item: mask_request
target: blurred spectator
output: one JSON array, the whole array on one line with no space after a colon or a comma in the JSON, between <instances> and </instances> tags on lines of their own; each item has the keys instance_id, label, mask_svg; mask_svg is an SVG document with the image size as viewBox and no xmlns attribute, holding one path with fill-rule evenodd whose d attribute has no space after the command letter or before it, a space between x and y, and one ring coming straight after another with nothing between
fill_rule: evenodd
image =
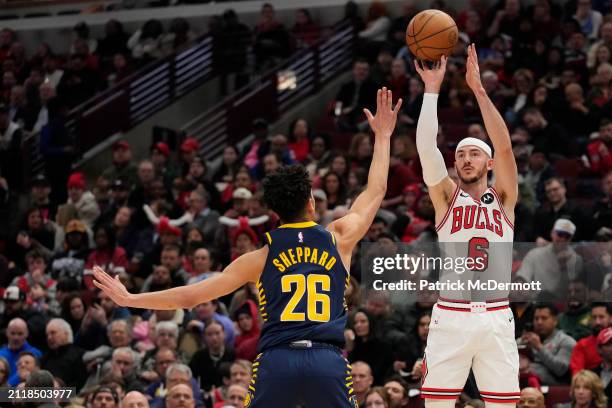
<instances>
[{"instance_id":1,"label":"blurred spectator","mask_svg":"<svg viewBox=\"0 0 612 408\"><path fill-rule=\"evenodd\" d=\"M48 370L54 375L63 379L66 385L80 389L86 378L86 374L82 359L83 354L83 350L73 344L73 334L70 325L62 319L55 318L50 320L46 327L48 351L41 357L41 366L44 370Z\"/></svg>"},{"instance_id":2,"label":"blurred spectator","mask_svg":"<svg viewBox=\"0 0 612 408\"><path fill-rule=\"evenodd\" d=\"M369 365L362 361L356 361L351 364L351 374L353 381L353 388L357 402L360 406L365 403L365 399L367 394L370 390L372 386L374 380L372 375L372 371Z\"/></svg>"},{"instance_id":3,"label":"blurred spectator","mask_svg":"<svg viewBox=\"0 0 612 408\"><path fill-rule=\"evenodd\" d=\"M557 295L560 300L566 295L568 288L568 281L579 279L582 275L583 269L583 258L575 252L570 243L575 232L575 226L571 221L564 219L556 220L551 232L552 242L532 249L527 253L516 276L526 282L537 281L541 282L543 292Z\"/></svg>"},{"instance_id":4,"label":"blurred spectator","mask_svg":"<svg viewBox=\"0 0 612 408\"><path fill-rule=\"evenodd\" d=\"M598 58L599 48L603 45L607 46L608 48L612 47L612 22L608 21L602 24L600 30L598 39L590 46L588 53L588 60L587 64L590 68L597 65L596 61Z\"/></svg>"},{"instance_id":5,"label":"blurred spectator","mask_svg":"<svg viewBox=\"0 0 612 408\"><path fill-rule=\"evenodd\" d=\"M127 33L125 33L122 23L116 20L112 19L105 24L105 33L104 37L98 40L97 49L91 51L97 53L100 57L104 65L108 64L115 55L120 54L126 55L124 54L128 52L127 43L129 37Z\"/></svg>"},{"instance_id":6,"label":"blurred spectator","mask_svg":"<svg viewBox=\"0 0 612 408\"><path fill-rule=\"evenodd\" d=\"M522 337L532 356L533 361L531 367L535 374L537 374L545 385L555 385L564 383L568 375L568 371L571 352L576 343L571 337L556 328L558 320L558 310L551 304L537 304L535 308L533 322L533 332L525 332Z\"/></svg>"},{"instance_id":7,"label":"blurred spectator","mask_svg":"<svg viewBox=\"0 0 612 408\"><path fill-rule=\"evenodd\" d=\"M291 33L295 42L295 48L300 49L312 46L320 37L320 29L316 23L313 20L309 11L304 8L296 9L295 18L295 23L291 31Z\"/></svg>"},{"instance_id":8,"label":"blurred spectator","mask_svg":"<svg viewBox=\"0 0 612 408\"><path fill-rule=\"evenodd\" d=\"M73 108L85 102L102 89L104 85L100 78L99 73L86 65L86 56L82 54L72 54L70 58L67 68L62 76L61 80L57 87L58 95L65 99L67 105L71 108Z\"/></svg>"},{"instance_id":9,"label":"blurred spectator","mask_svg":"<svg viewBox=\"0 0 612 408\"><path fill-rule=\"evenodd\" d=\"M602 175L606 174L612 170L612 121L608 119L604 119L600 122L599 129L599 135L598 140L593 141L588 144L587 149L591 171L597 175Z\"/></svg>"},{"instance_id":10,"label":"blurred spectator","mask_svg":"<svg viewBox=\"0 0 612 408\"><path fill-rule=\"evenodd\" d=\"M161 42L162 52L167 55L171 54L180 49L185 45L193 41L196 37L195 33L191 29L188 21L183 18L175 18L170 22L170 26L168 32L162 36Z\"/></svg>"},{"instance_id":11,"label":"blurred spectator","mask_svg":"<svg viewBox=\"0 0 612 408\"><path fill-rule=\"evenodd\" d=\"M424 94L424 85L418 78L414 77L409 79L409 85L408 89L409 95L403 101L402 107L399 116L399 120L402 125L413 128L416 128L417 121L419 116Z\"/></svg>"},{"instance_id":12,"label":"blurred spectator","mask_svg":"<svg viewBox=\"0 0 612 408\"><path fill-rule=\"evenodd\" d=\"M599 375L602 380L605 391L605 395L609 398L612 397L612 387L611 383L612 375L612 328L608 327L600 332L597 337L597 351L601 358L602 362L599 366L593 369L592 371Z\"/></svg>"},{"instance_id":13,"label":"blurred spectator","mask_svg":"<svg viewBox=\"0 0 612 408\"><path fill-rule=\"evenodd\" d=\"M601 364L602 360L597 351L597 343L598 335L607 329L611 322L610 317L610 311L607 303L592 303L590 309L590 326L592 334L579 340L578 341L572 352L570 362L570 368L572 376L576 374L581 370L586 369L592 370Z\"/></svg>"},{"instance_id":14,"label":"blurred spectator","mask_svg":"<svg viewBox=\"0 0 612 408\"><path fill-rule=\"evenodd\" d=\"M249 76L247 72L248 62L248 50L251 43L251 32L250 28L240 21L238 16L234 10L230 9L223 12L223 29L214 34L219 36L218 40L219 44L215 51L218 55L217 62L222 76L221 80L222 94L226 94L228 90L232 89L228 82L229 78L229 74L235 74L234 89L238 89L248 83Z\"/></svg>"},{"instance_id":15,"label":"blurred spectator","mask_svg":"<svg viewBox=\"0 0 612 408\"><path fill-rule=\"evenodd\" d=\"M569 281L567 293L567 301L565 311L559 315L558 328L578 341L591 333L591 327L587 324L590 317L590 309L587 303L588 293L587 282L580 280Z\"/></svg>"},{"instance_id":16,"label":"blurred spectator","mask_svg":"<svg viewBox=\"0 0 612 408\"><path fill-rule=\"evenodd\" d=\"M20 191L22 183L22 177L23 167L21 164L21 148L23 133L19 125L10 119L10 106L0 103L0 175L6 179L11 190Z\"/></svg>"},{"instance_id":17,"label":"blurred spectator","mask_svg":"<svg viewBox=\"0 0 612 408\"><path fill-rule=\"evenodd\" d=\"M607 398L604 390L604 386L601 378L591 371L587 370L582 370L575 375L572 379L570 389L570 397L572 402L564 404L559 404L554 407L561 408L574 408L580 406L605 407L607 406Z\"/></svg>"},{"instance_id":18,"label":"blurred spectator","mask_svg":"<svg viewBox=\"0 0 612 408\"><path fill-rule=\"evenodd\" d=\"M129 391L124 397L121 402L121 408L149 408L149 403L147 399L141 392L135 391Z\"/></svg>"},{"instance_id":19,"label":"blurred spectator","mask_svg":"<svg viewBox=\"0 0 612 408\"><path fill-rule=\"evenodd\" d=\"M7 345L1 348L0 349L0 357L6 359L12 377L17 375L17 366L18 360L23 352L31 353L36 360L42 356L42 352L38 349L29 344L27 340L29 335L27 324L22 318L14 318L9 323L6 329Z\"/></svg>"},{"instance_id":20,"label":"blurred spectator","mask_svg":"<svg viewBox=\"0 0 612 408\"><path fill-rule=\"evenodd\" d=\"M16 364L16 371L12 373L12 374L9 380L8 385L12 387L17 387L18 383L26 382L28 378L36 371L40 370L40 365L39 356L34 355L31 351L24 351L19 354Z\"/></svg>"},{"instance_id":21,"label":"blurred spectator","mask_svg":"<svg viewBox=\"0 0 612 408\"><path fill-rule=\"evenodd\" d=\"M530 387L521 389L520 399L516 407L523 408L545 408L545 400L544 396L540 390L536 388Z\"/></svg>"},{"instance_id":22,"label":"blurred spectator","mask_svg":"<svg viewBox=\"0 0 612 408\"><path fill-rule=\"evenodd\" d=\"M391 26L391 20L387 15L387 11L385 6L382 2L374 1L370 6L368 10L365 30L359 32L359 37L375 42L381 42L386 40L387 34Z\"/></svg>"},{"instance_id":23,"label":"blurred spectator","mask_svg":"<svg viewBox=\"0 0 612 408\"><path fill-rule=\"evenodd\" d=\"M519 0L506 0L497 4L502 6L492 10L493 15L488 26L487 33L488 37L492 37L498 34L504 34L513 38L517 36L520 25L520 21L522 16L522 7Z\"/></svg>"},{"instance_id":24,"label":"blurred spectator","mask_svg":"<svg viewBox=\"0 0 612 408\"><path fill-rule=\"evenodd\" d=\"M370 78L370 66L366 59L359 59L354 62L352 71L353 77L351 81L342 85L336 97L336 105L340 107L336 111L338 118L338 125L341 130L356 132L359 127L364 127L365 119L361 108L373 110L375 105L376 99L377 86Z\"/></svg>"},{"instance_id":25,"label":"blurred spectator","mask_svg":"<svg viewBox=\"0 0 612 408\"><path fill-rule=\"evenodd\" d=\"M556 176L544 181L547 202L539 206L536 211L535 216L539 221L535 229L536 240L539 244L543 244L549 240L549 235L555 221L561 218L572 220L574 225L575 229L572 233L576 240L584 239L589 237L588 230L588 224L580 206L567 199L566 195L567 191L564 181Z\"/></svg>"},{"instance_id":26,"label":"blurred spectator","mask_svg":"<svg viewBox=\"0 0 612 408\"><path fill-rule=\"evenodd\" d=\"M408 385L401 376L393 376L388 378L385 382L384 387L388 394L390 399L391 407L404 408L408 407L409 402L408 389Z\"/></svg>"},{"instance_id":27,"label":"blurred spectator","mask_svg":"<svg viewBox=\"0 0 612 408\"><path fill-rule=\"evenodd\" d=\"M248 298L243 305L238 308L234 314L240 333L235 339L235 350L237 358L253 361L257 355L257 344L260 334L260 325L258 311L256 303Z\"/></svg>"},{"instance_id":28,"label":"blurred spectator","mask_svg":"<svg viewBox=\"0 0 612 408\"><path fill-rule=\"evenodd\" d=\"M254 31L255 38L254 43L254 52L258 69L262 71L274 65L282 59L289 55L290 47L290 37L288 32L281 22L277 20L274 7L268 3L263 3L261 10L261 17Z\"/></svg>"},{"instance_id":29,"label":"blurred spectator","mask_svg":"<svg viewBox=\"0 0 612 408\"><path fill-rule=\"evenodd\" d=\"M241 165L240 154L236 146L228 146L224 148L221 163L219 167L215 172L211 180L216 183L231 183L234 179L235 176Z\"/></svg>"},{"instance_id":30,"label":"blurred spectator","mask_svg":"<svg viewBox=\"0 0 612 408\"><path fill-rule=\"evenodd\" d=\"M577 6L575 15L573 17L580 23L580 27L585 36L586 36L590 39L594 39L598 37L599 30L603 20L602 15L599 11L592 9L592 0L577 0Z\"/></svg>"},{"instance_id":31,"label":"blurred spectator","mask_svg":"<svg viewBox=\"0 0 612 408\"><path fill-rule=\"evenodd\" d=\"M367 408L382 407L387 408L391 408L391 401L390 396L385 388L379 386L373 388L366 394L364 403L363 407Z\"/></svg>"},{"instance_id":32,"label":"blurred spectator","mask_svg":"<svg viewBox=\"0 0 612 408\"><path fill-rule=\"evenodd\" d=\"M382 384L385 377L392 363L392 355L389 351L389 346L379 339L371 326L371 319L368 313L365 309L360 309L353 315L352 320L349 324L350 330L345 336L349 340L346 346L349 362L362 361L368 364L371 368L374 379L373 384Z\"/></svg>"},{"instance_id":33,"label":"blurred spectator","mask_svg":"<svg viewBox=\"0 0 612 408\"><path fill-rule=\"evenodd\" d=\"M56 202L62 202L66 199L67 193L66 182L71 171L75 150L72 138L66 126L68 109L67 103L62 98L53 98L48 103L48 124L42 128L40 138L40 152L45 164L45 173L53 187L52 192L52 200Z\"/></svg>"},{"instance_id":34,"label":"blurred spectator","mask_svg":"<svg viewBox=\"0 0 612 408\"><path fill-rule=\"evenodd\" d=\"M134 185L136 180L136 174L137 170L135 165L131 163L132 157L131 149L129 143L123 139L114 143L112 147L113 159L113 165L105 169L101 176L112 184L119 178L130 185Z\"/></svg>"},{"instance_id":35,"label":"blurred spectator","mask_svg":"<svg viewBox=\"0 0 612 408\"><path fill-rule=\"evenodd\" d=\"M165 408L193 408L195 405L195 400L194 395L193 388L181 383L176 385L169 389L168 394L165 399L166 403Z\"/></svg>"},{"instance_id":36,"label":"blurred spectator","mask_svg":"<svg viewBox=\"0 0 612 408\"><path fill-rule=\"evenodd\" d=\"M530 138L530 143L533 144L535 150L537 150L566 157L572 157L570 149L571 144L564 130L559 125L550 123L544 117L539 109L535 108L527 108L523 114L523 121L529 132Z\"/></svg>"},{"instance_id":37,"label":"blurred spectator","mask_svg":"<svg viewBox=\"0 0 612 408\"><path fill-rule=\"evenodd\" d=\"M599 231L602 228L609 227L612 223L612 170L602 177L602 190L605 196L601 200L597 201L593 209L593 219L594 223L593 227L595 231Z\"/></svg>"},{"instance_id":38,"label":"blurred spectator","mask_svg":"<svg viewBox=\"0 0 612 408\"><path fill-rule=\"evenodd\" d=\"M217 387L222 384L222 378L219 371L219 365L223 362L230 362L235 359L234 350L225 346L225 338L226 334L223 325L214 319L204 328L204 340L205 348L198 350L193 356L189 365L194 374L194 378L199 379L200 387L204 390L209 391L213 386Z\"/></svg>"},{"instance_id":39,"label":"blurred spectator","mask_svg":"<svg viewBox=\"0 0 612 408\"><path fill-rule=\"evenodd\" d=\"M145 22L141 29L137 30L127 41L127 46L132 52L132 56L134 59L139 60L140 65L142 66L149 62L162 56L161 42L164 31L162 23L158 20L152 19Z\"/></svg>"},{"instance_id":40,"label":"blurred spectator","mask_svg":"<svg viewBox=\"0 0 612 408\"><path fill-rule=\"evenodd\" d=\"M291 123L289 129L288 138L289 142L288 146L291 151L293 156L298 163L305 163L310 152L310 148L311 130L310 126L306 120L302 118L298 118Z\"/></svg>"}]
</instances>

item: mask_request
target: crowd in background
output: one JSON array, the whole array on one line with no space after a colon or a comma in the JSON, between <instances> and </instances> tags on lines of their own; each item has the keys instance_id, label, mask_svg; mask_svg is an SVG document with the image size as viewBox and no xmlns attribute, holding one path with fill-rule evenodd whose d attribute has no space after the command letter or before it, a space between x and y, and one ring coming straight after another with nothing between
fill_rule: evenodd
<instances>
[{"instance_id":1,"label":"crowd in background","mask_svg":"<svg viewBox=\"0 0 612 408\"><path fill-rule=\"evenodd\" d=\"M283 134L273 134L265 119L254 120L250 142L243 148L225 147L220 163L213 167L200 155L207 148L188 136L174 153L165 142L154 142L147 157L133 158L129 142L121 140L112 145L113 162L99 175L72 172L65 159L73 146L63 138L62 121L51 121L53 111L61 117L65 103L51 102L42 140L55 159L20 195L10 170L16 165L11 149L27 118L12 94L38 95L40 105L45 91L79 99L86 87L105 82L72 75L75 64L97 78L122 55L137 58L156 57L163 41L145 42L149 31L162 35L161 24L152 23L130 39L117 22L108 23L106 38L94 40L81 27L66 69L43 45L36 55L27 59L13 33L5 29L0 36L5 104L0 113L0 283L4 309L1 315L0 384L53 383L77 387L81 397L72 406L116 407L120 398L137 399L145 395L151 405L177 407L182 399L201 407L241 406L246 397L261 326L257 286L249 284L230 295L188 310L165 311L133 310L120 307L94 288L91 269L96 264L117 277L133 292L155 291L196 282L218 274L232 260L263 245L263 234L279 225L278 217L265 207L260 186L263 178L285 164L303 163L312 175L317 222L324 225L344 215L366 183L374 142L361 108L374 109L376 88L384 85L405 100L392 141L390 173L385 200L363 242L419 244L436 241L434 210L423 182L414 137L424 90L405 45L405 28L417 9L408 1L401 16L390 16L382 3L374 2L363 16L353 2L346 5L346 19L360 32L350 81L342 85L335 99L324 107L324 119L315 124L297 117ZM577 406L605 407L612 399L612 308L601 300L612 299L612 20L609 1L535 1L530 7L516 0L493 3L471 0L467 9L453 10L451 2L436 1L434 6L453 15L460 29L459 42L448 63L447 74L440 97L438 142L452 178L455 141L467 135L488 140L475 100L464 80L467 43L476 42L484 87L508 123L519 170L519 200L515 212L515 241L537 244L513 264L513 280L530 280L547 273L574 271L566 287L547 286L548 293L568 292L554 302L513 302L516 336L520 354L521 406L544 406L545 399ZM352 259L350 284L345 297L349 308L345 353L352 364L353 388L361 407L414 407L422 403L416 396L423 370L422 360L435 292L411 302L395 300L374 291L363 293L359 246ZM316 41L315 29L283 31L287 33L254 44L256 57L275 61L286 56L286 44ZM270 6L265 5L256 32L282 32ZM461 397L461 406L483 407L472 375ZM211 25L224 23L246 34L235 13L229 11ZM350 140L345 149L332 149L347 134ZM298 11L301 20L308 22L308 11ZM276 40L284 36L286 41L280 49Z\"/></svg>"}]
</instances>

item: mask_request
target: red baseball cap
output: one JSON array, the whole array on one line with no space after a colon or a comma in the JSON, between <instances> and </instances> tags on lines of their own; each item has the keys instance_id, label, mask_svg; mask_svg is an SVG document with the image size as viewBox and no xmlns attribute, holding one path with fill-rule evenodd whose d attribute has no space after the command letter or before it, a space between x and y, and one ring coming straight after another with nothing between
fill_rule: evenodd
<instances>
[{"instance_id":1,"label":"red baseball cap","mask_svg":"<svg viewBox=\"0 0 612 408\"><path fill-rule=\"evenodd\" d=\"M169 147L166 143L162 142L158 142L153 146L153 150L157 150L159 152L167 158L170 156L170 151Z\"/></svg>"},{"instance_id":2,"label":"red baseball cap","mask_svg":"<svg viewBox=\"0 0 612 408\"><path fill-rule=\"evenodd\" d=\"M84 173L77 172L76 173L72 173L69 177L67 183L67 187L68 189L72 188L76 188L85 189L86 185L85 178L83 174Z\"/></svg>"},{"instance_id":3,"label":"red baseball cap","mask_svg":"<svg viewBox=\"0 0 612 408\"><path fill-rule=\"evenodd\" d=\"M602 345L607 344L611 339L612 341L612 327L608 327L606 328L601 330L598 335L597 338L597 343L598 345Z\"/></svg>"},{"instance_id":4,"label":"red baseball cap","mask_svg":"<svg viewBox=\"0 0 612 408\"><path fill-rule=\"evenodd\" d=\"M186 138L181 145L180 150L184 152L190 152L197 151L199 148L199 143L195 138L189 137L191 138Z\"/></svg>"}]
</instances>

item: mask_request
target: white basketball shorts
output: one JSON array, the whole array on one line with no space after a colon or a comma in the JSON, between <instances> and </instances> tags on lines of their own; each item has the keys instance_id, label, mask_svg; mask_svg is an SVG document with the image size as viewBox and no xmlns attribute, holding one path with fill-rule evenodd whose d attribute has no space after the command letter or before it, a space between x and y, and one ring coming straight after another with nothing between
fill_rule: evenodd
<instances>
[{"instance_id":1,"label":"white basketball shorts","mask_svg":"<svg viewBox=\"0 0 612 408\"><path fill-rule=\"evenodd\" d=\"M517 346L514 335L514 319L507 300L480 302L459 301L440 298L433 308L424 359L421 397L427 399L457 399L461 393L472 367L481 397L484 402L517 404L520 396L519 381L519 362Z\"/></svg>"}]
</instances>

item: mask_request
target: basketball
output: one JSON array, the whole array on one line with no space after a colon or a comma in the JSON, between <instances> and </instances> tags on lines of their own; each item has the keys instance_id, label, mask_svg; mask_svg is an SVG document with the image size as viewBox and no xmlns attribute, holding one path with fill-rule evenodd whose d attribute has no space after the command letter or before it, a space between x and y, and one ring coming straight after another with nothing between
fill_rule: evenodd
<instances>
[{"instance_id":1,"label":"basketball","mask_svg":"<svg viewBox=\"0 0 612 408\"><path fill-rule=\"evenodd\" d=\"M414 16L408 25L406 32L406 42L412 54L419 60L434 61L438 61L442 55L450 56L457 42L458 36L458 30L455 22L452 17L442 11L430 9L421 12Z\"/></svg>"}]
</instances>

